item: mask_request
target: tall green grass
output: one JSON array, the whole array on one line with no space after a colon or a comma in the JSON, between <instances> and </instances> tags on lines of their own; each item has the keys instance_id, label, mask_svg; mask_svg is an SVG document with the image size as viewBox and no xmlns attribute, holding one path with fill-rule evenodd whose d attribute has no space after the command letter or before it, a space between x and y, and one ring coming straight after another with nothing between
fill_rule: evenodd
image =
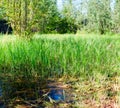
<instances>
[{"instance_id":1,"label":"tall green grass","mask_svg":"<svg viewBox=\"0 0 120 108\"><path fill-rule=\"evenodd\" d=\"M107 74L108 76L112 75L117 72L120 72L120 37L99 36L89 36L84 37L76 36L65 36L65 35L60 37L60 35L56 36L55 36L41 35L43 36L38 36L34 37L34 39L28 41L22 39L18 39L14 37L7 37L7 36L0 39L0 73L3 74L9 74L13 76L14 77L19 76L23 76L27 78L29 78L35 76L40 76L41 78L48 77L59 77L63 75L68 75L73 76L82 77L86 78L90 76L96 76L97 73L103 74Z\"/></svg>"}]
</instances>

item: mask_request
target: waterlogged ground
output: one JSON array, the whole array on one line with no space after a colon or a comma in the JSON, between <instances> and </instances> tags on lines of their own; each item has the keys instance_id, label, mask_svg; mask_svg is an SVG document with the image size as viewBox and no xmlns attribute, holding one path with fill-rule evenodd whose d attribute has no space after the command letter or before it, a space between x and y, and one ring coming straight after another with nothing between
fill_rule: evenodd
<instances>
[{"instance_id":1,"label":"waterlogged ground","mask_svg":"<svg viewBox=\"0 0 120 108\"><path fill-rule=\"evenodd\" d=\"M57 79L50 79L46 81L45 82L44 84L45 86L40 89L39 90L38 98L33 98L33 96L35 96L34 90L28 90L27 88L22 91L19 91L13 92L19 96L11 99L10 99L6 106L9 108L119 108L120 104L119 103L119 94L120 88L119 83L119 79L117 76L109 77L101 76L99 79L93 78L92 77L83 81L83 79L77 79L70 77L65 77ZM64 100L58 101L53 100L48 94L49 94L51 90L58 90L59 92L64 91ZM21 97L20 94L26 94L26 99ZM43 86L44 85L39 85L39 86ZM32 97L31 99L29 98ZM27 95L28 94L30 95Z\"/></svg>"},{"instance_id":2,"label":"waterlogged ground","mask_svg":"<svg viewBox=\"0 0 120 108\"><path fill-rule=\"evenodd\" d=\"M119 75L120 69L120 36L100 36L84 34L86 35L80 36L74 35L69 38L69 35L58 35L54 36L50 35L37 35L34 39L30 41L19 39L13 36L13 37L6 36L6 37L0 39L0 81L2 76L3 80L4 79L0 85L3 84L3 87L0 86L0 108L61 108L120 108L120 79ZM39 76L48 77L52 79L42 79ZM64 76L61 78L55 79L50 77L55 77ZM38 72L40 72L38 76Z\"/></svg>"}]
</instances>

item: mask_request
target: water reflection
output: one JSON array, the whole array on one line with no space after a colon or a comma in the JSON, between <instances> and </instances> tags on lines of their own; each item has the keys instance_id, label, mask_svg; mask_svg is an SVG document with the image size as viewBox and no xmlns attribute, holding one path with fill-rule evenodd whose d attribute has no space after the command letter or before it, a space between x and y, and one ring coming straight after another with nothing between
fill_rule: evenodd
<instances>
[{"instance_id":1,"label":"water reflection","mask_svg":"<svg viewBox=\"0 0 120 108\"><path fill-rule=\"evenodd\" d=\"M16 98L16 100L10 105L13 106L21 104L28 106L34 106L36 108L40 107L41 108L45 108L45 106L50 106L46 104L47 102L51 103L51 102L56 104L61 104L65 103L72 104L73 99L71 95L72 95L71 89L61 82L52 80L48 80L44 82L43 81L31 82L26 81L22 82L15 82L9 81L2 83L2 81L0 81L0 103L0 108L5 108L5 106L8 106L8 102L7 104L6 102L12 101L10 100L15 97L18 97L18 99ZM1 100L3 97L5 101L5 104L6 105L4 105L4 101ZM47 96L44 95L47 94ZM3 86L3 90L2 88Z\"/></svg>"},{"instance_id":2,"label":"water reflection","mask_svg":"<svg viewBox=\"0 0 120 108\"><path fill-rule=\"evenodd\" d=\"M2 81L0 81L0 97L2 97Z\"/></svg>"},{"instance_id":3,"label":"water reflection","mask_svg":"<svg viewBox=\"0 0 120 108\"><path fill-rule=\"evenodd\" d=\"M0 108L5 108L5 106L2 98L3 94L2 89L2 81L0 81Z\"/></svg>"},{"instance_id":4,"label":"water reflection","mask_svg":"<svg viewBox=\"0 0 120 108\"><path fill-rule=\"evenodd\" d=\"M51 99L55 101L56 102L60 102L65 100L65 91L62 89L54 89L50 90L50 92L48 94L49 99Z\"/></svg>"}]
</instances>

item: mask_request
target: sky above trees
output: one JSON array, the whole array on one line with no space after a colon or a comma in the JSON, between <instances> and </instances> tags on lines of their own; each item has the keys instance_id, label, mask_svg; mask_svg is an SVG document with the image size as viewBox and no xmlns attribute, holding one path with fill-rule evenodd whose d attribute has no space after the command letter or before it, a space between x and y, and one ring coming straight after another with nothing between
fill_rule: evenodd
<instances>
[{"instance_id":1,"label":"sky above trees","mask_svg":"<svg viewBox=\"0 0 120 108\"><path fill-rule=\"evenodd\" d=\"M63 4L68 0L57 0L57 5L59 10L61 10L63 8ZM72 2L76 7L80 5L78 4L80 4L82 0L73 0Z\"/></svg>"},{"instance_id":2,"label":"sky above trees","mask_svg":"<svg viewBox=\"0 0 120 108\"><path fill-rule=\"evenodd\" d=\"M66 0L57 0L57 6L59 10L62 10L63 7L63 4ZM73 3L77 7L79 8L79 6L82 1L82 0L73 0ZM110 5L111 5L111 9L113 10L114 9L114 5L115 5L115 0L111 0L111 4ZM83 0L83 1L85 1Z\"/></svg>"}]
</instances>

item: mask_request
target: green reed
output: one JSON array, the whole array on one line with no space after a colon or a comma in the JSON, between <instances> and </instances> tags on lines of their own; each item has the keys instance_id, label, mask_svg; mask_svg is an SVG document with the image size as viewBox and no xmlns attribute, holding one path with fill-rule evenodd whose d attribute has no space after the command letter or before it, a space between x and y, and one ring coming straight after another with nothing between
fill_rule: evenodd
<instances>
[{"instance_id":1,"label":"green reed","mask_svg":"<svg viewBox=\"0 0 120 108\"><path fill-rule=\"evenodd\" d=\"M0 39L0 73L9 74L10 74L15 77L16 76L23 76L27 78L29 78L33 76L40 76L41 78L48 77L59 77L65 75L67 75L81 77L87 78L89 76L94 75L98 73L111 75L114 73L119 71L120 67L119 60L120 62L120 37L114 36L116 37L102 36L91 36L87 37L73 36L65 36L65 35L60 37L60 35L56 36L42 35L43 36L38 36L34 37L34 39L27 41L29 40L18 39L14 37L4 37Z\"/></svg>"}]
</instances>

